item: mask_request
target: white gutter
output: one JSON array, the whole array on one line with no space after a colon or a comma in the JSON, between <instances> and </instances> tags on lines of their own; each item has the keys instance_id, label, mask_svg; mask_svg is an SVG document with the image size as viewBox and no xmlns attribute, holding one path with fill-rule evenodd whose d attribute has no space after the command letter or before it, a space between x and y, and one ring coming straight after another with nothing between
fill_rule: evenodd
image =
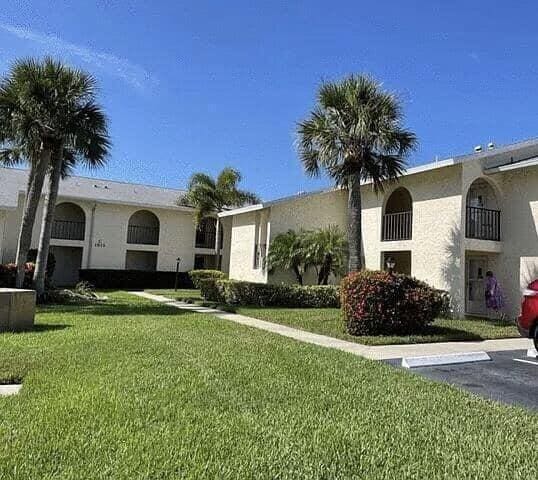
<instances>
[{"instance_id":1,"label":"white gutter","mask_svg":"<svg viewBox=\"0 0 538 480\"><path fill-rule=\"evenodd\" d=\"M534 157L529 159L501 165L494 167L484 169L484 173L489 174L501 173L503 172L525 168L526 168L538 165L538 157Z\"/></svg>"}]
</instances>

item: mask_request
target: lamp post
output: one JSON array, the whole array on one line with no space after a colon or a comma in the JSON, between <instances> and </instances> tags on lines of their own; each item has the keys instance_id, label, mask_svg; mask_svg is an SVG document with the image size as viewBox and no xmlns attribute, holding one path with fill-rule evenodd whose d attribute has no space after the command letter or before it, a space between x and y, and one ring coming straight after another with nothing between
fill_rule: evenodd
<instances>
[{"instance_id":1,"label":"lamp post","mask_svg":"<svg viewBox=\"0 0 538 480\"><path fill-rule=\"evenodd\" d=\"M393 275L394 274L394 270L396 266L396 262L394 258L395 257L389 256L386 260L386 265L389 275Z\"/></svg>"},{"instance_id":2,"label":"lamp post","mask_svg":"<svg viewBox=\"0 0 538 480\"><path fill-rule=\"evenodd\" d=\"M177 257L176 262L176 268L175 283L174 290L177 291L179 280L179 270L181 259L180 257Z\"/></svg>"}]
</instances>

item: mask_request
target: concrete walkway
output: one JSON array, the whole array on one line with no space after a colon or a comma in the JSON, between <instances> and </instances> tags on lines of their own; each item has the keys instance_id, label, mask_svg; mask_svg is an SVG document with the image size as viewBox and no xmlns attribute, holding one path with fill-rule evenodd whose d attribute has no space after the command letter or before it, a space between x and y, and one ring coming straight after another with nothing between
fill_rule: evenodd
<instances>
[{"instance_id":1,"label":"concrete walkway","mask_svg":"<svg viewBox=\"0 0 538 480\"><path fill-rule=\"evenodd\" d=\"M174 300L163 296L142 292L128 292L141 297L152 300L187 311L198 313L212 314L221 319L230 321L247 326L271 332L303 342L336 349L375 360L381 360L423 355L435 355L447 353L458 353L482 351L488 351L525 350L531 346L531 341L523 338L460 342L450 342L418 344L376 346L369 346L309 332L278 324L238 314L231 313Z\"/></svg>"}]
</instances>

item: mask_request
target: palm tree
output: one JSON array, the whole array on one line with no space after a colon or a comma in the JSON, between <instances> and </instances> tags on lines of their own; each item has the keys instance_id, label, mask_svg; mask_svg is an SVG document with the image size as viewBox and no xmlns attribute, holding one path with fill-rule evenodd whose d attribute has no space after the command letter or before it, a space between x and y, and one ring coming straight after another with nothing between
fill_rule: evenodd
<instances>
[{"instance_id":1,"label":"palm tree","mask_svg":"<svg viewBox=\"0 0 538 480\"><path fill-rule=\"evenodd\" d=\"M225 167L215 179L204 173L197 173L193 174L188 183L188 190L185 196L179 199L178 203L182 205L193 206L195 209L195 222L198 226L203 218L210 217L216 213L220 213L228 208L239 207L260 202L259 197L255 194L238 188L238 184L241 182L242 176L238 171L229 167ZM220 252L220 223L217 217L216 245L217 267L219 270L221 265Z\"/></svg>"},{"instance_id":2,"label":"palm tree","mask_svg":"<svg viewBox=\"0 0 538 480\"><path fill-rule=\"evenodd\" d=\"M22 60L15 63L8 74L0 80L0 144L2 148L0 159L4 164L10 165L26 161L30 167L27 190L16 255L17 272L16 287L21 288L24 280L24 264L30 247L36 212L47 172L51 166L51 157L54 152L61 152L66 148L76 145L75 150L88 150L96 147L84 142L90 141L76 134L73 121L90 126L91 120L91 109L95 106L89 97L85 97L80 91L94 89L92 78L51 59L47 58L42 61L32 59ZM79 79L79 83L68 81L70 77Z\"/></svg>"},{"instance_id":3,"label":"palm tree","mask_svg":"<svg viewBox=\"0 0 538 480\"><path fill-rule=\"evenodd\" d=\"M8 165L21 162L23 158L27 158L30 168L26 197L18 240L16 258L17 269L16 282L17 288L21 288L24 281L24 266L31 243L32 231L45 177L49 164L54 141L50 131L46 108L47 97L51 92L47 85L50 81L45 77L44 65L33 59L17 61L8 74L0 80L0 143L2 147L1 162Z\"/></svg>"},{"instance_id":4,"label":"palm tree","mask_svg":"<svg viewBox=\"0 0 538 480\"><path fill-rule=\"evenodd\" d=\"M306 263L315 267L317 274L317 281L318 285L327 285L330 273L336 276L341 275L345 269L345 260L347 253L347 243L344 235L336 225L331 225L327 227L308 232L307 231L303 242L306 258Z\"/></svg>"},{"instance_id":5,"label":"palm tree","mask_svg":"<svg viewBox=\"0 0 538 480\"><path fill-rule=\"evenodd\" d=\"M307 255L304 246L304 240L306 232L302 231L298 233L292 230L288 230L287 232L276 235L271 243L266 261L266 265L269 270L276 268L280 268L284 270L292 270L299 284L303 286L303 277L307 267Z\"/></svg>"},{"instance_id":6,"label":"palm tree","mask_svg":"<svg viewBox=\"0 0 538 480\"><path fill-rule=\"evenodd\" d=\"M383 191L383 182L396 180L404 171L406 166L405 158L417 145L415 134L403 128L403 116L400 103L395 95L382 89L381 85L367 75L352 75L339 82L329 82L322 85L318 93L318 104L307 119L298 124L299 154L305 171L312 176L318 176L323 169L334 181L335 185L348 190L348 219L347 234L349 247L348 270L353 271L362 269L361 193L360 188L361 182L371 182L376 192Z\"/></svg>"},{"instance_id":7,"label":"palm tree","mask_svg":"<svg viewBox=\"0 0 538 480\"><path fill-rule=\"evenodd\" d=\"M77 164L84 164L91 169L104 165L110 146L107 128L107 119L100 106L95 102L96 90L96 83L93 77L84 72L67 67L59 63L55 63L48 66L53 69L57 94L52 109L57 117L54 120L56 141L52 156L49 174L49 187L45 202L34 277L34 287L39 298L43 295L45 287L45 280L53 219L59 189L60 179L66 177Z\"/></svg>"}]
</instances>

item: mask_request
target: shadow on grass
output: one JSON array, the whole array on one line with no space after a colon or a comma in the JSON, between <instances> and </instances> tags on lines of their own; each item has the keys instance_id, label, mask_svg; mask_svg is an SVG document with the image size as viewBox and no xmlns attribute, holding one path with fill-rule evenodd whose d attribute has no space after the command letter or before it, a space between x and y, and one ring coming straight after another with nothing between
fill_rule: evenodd
<instances>
[{"instance_id":1,"label":"shadow on grass","mask_svg":"<svg viewBox=\"0 0 538 480\"><path fill-rule=\"evenodd\" d=\"M106 303L75 305L48 305L40 307L40 313L51 313L64 314L71 313L98 316L145 316L149 315L156 316L168 316L181 315L189 312L183 311L176 308L161 304L154 303L152 304L137 304L118 302L106 302Z\"/></svg>"},{"instance_id":2,"label":"shadow on grass","mask_svg":"<svg viewBox=\"0 0 538 480\"><path fill-rule=\"evenodd\" d=\"M455 328L431 325L427 327L422 331L412 336L439 337L443 337L443 341L469 340L467 341L483 340L483 337L475 333Z\"/></svg>"}]
</instances>

